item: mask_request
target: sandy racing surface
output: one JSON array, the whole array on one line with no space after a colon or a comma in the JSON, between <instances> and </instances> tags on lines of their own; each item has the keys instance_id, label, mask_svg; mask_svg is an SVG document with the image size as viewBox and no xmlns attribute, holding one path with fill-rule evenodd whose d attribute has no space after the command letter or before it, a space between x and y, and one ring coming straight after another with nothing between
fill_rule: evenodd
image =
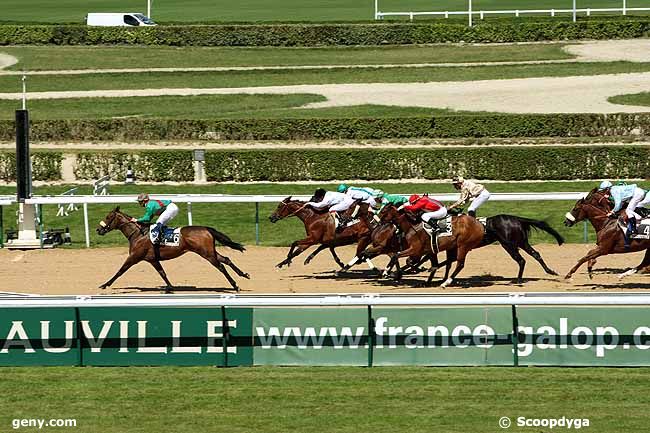
<instances>
[{"instance_id":1,"label":"sandy racing surface","mask_svg":"<svg viewBox=\"0 0 650 433\"><path fill-rule=\"evenodd\" d=\"M650 275L638 274L619 281L618 274L640 262L643 253L608 256L599 260L594 279L590 282L583 267L569 283L560 278L544 274L540 266L522 252L527 261L524 286L511 284L517 272L516 265L499 246L488 246L470 253L457 285L446 289L421 287L428 274L406 275L404 282L398 285L388 280L379 280L370 274L365 264L338 278L333 275L336 266L328 252L324 252L306 267L302 263L306 255L300 256L289 269L276 270L274 265L284 258L288 248L264 247L251 247L243 254L224 248L218 249L251 275L250 281L237 278L244 294L261 293L379 292L396 294L419 292L445 292L564 291L629 291L650 290ZM97 249L16 251L0 250L0 273L2 280L0 291L45 294L159 294L162 281L151 265L141 262L115 282L114 288L103 291L97 288L117 271L126 257L128 248ZM232 293L223 276L199 256L190 253L178 259L162 263L171 282L179 287L174 292L179 294L202 293ZM591 246L580 244L558 245L543 244L536 247L551 268L564 275ZM353 248L347 247L337 250L342 260L347 261L353 256ZM383 266L388 260L380 257L375 264ZM438 271L437 279L442 277L442 271Z\"/></svg>"}]
</instances>

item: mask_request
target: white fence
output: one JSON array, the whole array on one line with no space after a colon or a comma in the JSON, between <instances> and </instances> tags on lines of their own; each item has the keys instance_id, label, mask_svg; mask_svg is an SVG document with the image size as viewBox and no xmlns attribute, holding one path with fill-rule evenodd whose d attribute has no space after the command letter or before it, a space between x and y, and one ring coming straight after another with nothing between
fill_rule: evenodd
<instances>
[{"instance_id":1,"label":"white fence","mask_svg":"<svg viewBox=\"0 0 650 433\"><path fill-rule=\"evenodd\" d=\"M589 16L594 13L616 12L626 16L628 12L650 11L650 8L642 7L631 8L627 7L627 0L622 0L622 6L619 8L577 8L576 0L573 0L571 8L539 9L492 10L474 10L472 0L468 0L468 9L465 11L425 11L415 12L411 11L405 12L381 12L379 9L379 0L375 0L375 20L380 20L385 17L396 16L410 17L411 22L416 16L443 16L448 19L451 16L468 16L468 25L472 27L474 17L477 16L482 20L487 15L514 15L518 17L525 14L546 14L552 17L563 14L571 14L573 22L575 22L579 13Z\"/></svg>"},{"instance_id":2,"label":"white fence","mask_svg":"<svg viewBox=\"0 0 650 433\"><path fill-rule=\"evenodd\" d=\"M192 203L255 203L255 222L256 244L259 244L259 203L278 203L288 195L235 195L213 194L186 194L162 195L152 194L151 199L168 199L178 203L187 203L188 226L193 224ZM86 247L90 247L90 230L88 216L88 204L112 204L137 203L137 195L105 195L101 196L87 195L60 195L58 196L39 196L24 200L26 204L32 204L37 206L79 204L83 206L85 241ZM549 193L492 193L490 201L575 201L585 196L584 192L551 192ZM431 194L437 199L443 201L456 201L460 194L453 194ZM0 207L16 203L15 197L0 197ZM301 195L292 195L293 199L306 200L311 196ZM0 212L0 231L2 226ZM585 234L587 229L585 224Z\"/></svg>"},{"instance_id":3,"label":"white fence","mask_svg":"<svg viewBox=\"0 0 650 433\"><path fill-rule=\"evenodd\" d=\"M507 306L542 305L571 306L650 305L650 293L569 293L563 292L549 293L512 292L514 293L433 295L425 294L393 295L389 294L317 294L311 295L295 294L245 295L120 295L37 296L0 295L0 308L51 307L122 307L127 306L150 307L215 307L219 306L232 307L311 306L490 306L498 305Z\"/></svg>"}]
</instances>

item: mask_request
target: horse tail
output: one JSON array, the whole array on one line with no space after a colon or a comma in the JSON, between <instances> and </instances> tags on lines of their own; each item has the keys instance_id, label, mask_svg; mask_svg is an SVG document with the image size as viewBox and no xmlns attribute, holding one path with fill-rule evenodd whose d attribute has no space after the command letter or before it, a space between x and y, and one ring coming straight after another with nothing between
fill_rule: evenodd
<instances>
[{"instance_id":1,"label":"horse tail","mask_svg":"<svg viewBox=\"0 0 650 433\"><path fill-rule=\"evenodd\" d=\"M218 242L223 245L239 251L241 252L245 251L245 247L241 244L233 241L226 235L222 233L211 227L206 227L207 229L213 237L215 242Z\"/></svg>"},{"instance_id":2,"label":"horse tail","mask_svg":"<svg viewBox=\"0 0 650 433\"><path fill-rule=\"evenodd\" d=\"M531 227L544 231L554 237L559 245L563 244L565 240L561 235L544 221L537 220L521 217L515 217L519 220L526 231L529 232Z\"/></svg>"}]
</instances>

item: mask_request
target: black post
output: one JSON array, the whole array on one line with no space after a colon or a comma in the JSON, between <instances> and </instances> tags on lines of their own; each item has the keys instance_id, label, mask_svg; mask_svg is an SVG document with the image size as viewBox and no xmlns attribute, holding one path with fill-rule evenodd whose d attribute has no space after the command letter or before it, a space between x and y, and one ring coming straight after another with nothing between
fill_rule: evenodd
<instances>
[{"instance_id":1,"label":"black post","mask_svg":"<svg viewBox=\"0 0 650 433\"><path fill-rule=\"evenodd\" d=\"M27 110L16 110L15 114L16 124L16 163L17 175L16 179L17 183L17 198L19 202L24 202L25 198L30 198L32 194L31 175L30 153L29 148L29 118Z\"/></svg>"}]
</instances>

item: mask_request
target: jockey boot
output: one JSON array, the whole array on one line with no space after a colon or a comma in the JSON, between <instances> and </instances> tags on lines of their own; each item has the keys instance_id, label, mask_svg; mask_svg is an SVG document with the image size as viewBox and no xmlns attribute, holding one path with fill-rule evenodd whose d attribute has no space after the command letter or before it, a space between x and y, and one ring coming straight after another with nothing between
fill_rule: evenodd
<instances>
[{"instance_id":1,"label":"jockey boot","mask_svg":"<svg viewBox=\"0 0 650 433\"><path fill-rule=\"evenodd\" d=\"M631 232L631 235L637 235L638 231L637 230L637 226L636 217L632 217L628 219L628 230L632 231Z\"/></svg>"},{"instance_id":2,"label":"jockey boot","mask_svg":"<svg viewBox=\"0 0 650 433\"><path fill-rule=\"evenodd\" d=\"M438 220L431 219L428 221L424 221L424 223L431 231L432 236L435 236L439 230L439 228L437 222Z\"/></svg>"},{"instance_id":3,"label":"jockey boot","mask_svg":"<svg viewBox=\"0 0 650 433\"><path fill-rule=\"evenodd\" d=\"M152 233L152 243L155 245L159 245L161 236L162 224L157 223L150 229Z\"/></svg>"},{"instance_id":4,"label":"jockey boot","mask_svg":"<svg viewBox=\"0 0 650 433\"><path fill-rule=\"evenodd\" d=\"M469 216L476 218L476 211L474 210L469 210L468 213Z\"/></svg>"},{"instance_id":5,"label":"jockey boot","mask_svg":"<svg viewBox=\"0 0 650 433\"><path fill-rule=\"evenodd\" d=\"M340 232L344 230L349 222L351 221L351 218L345 215L341 215L338 219L338 224L336 230L336 232Z\"/></svg>"}]
</instances>

